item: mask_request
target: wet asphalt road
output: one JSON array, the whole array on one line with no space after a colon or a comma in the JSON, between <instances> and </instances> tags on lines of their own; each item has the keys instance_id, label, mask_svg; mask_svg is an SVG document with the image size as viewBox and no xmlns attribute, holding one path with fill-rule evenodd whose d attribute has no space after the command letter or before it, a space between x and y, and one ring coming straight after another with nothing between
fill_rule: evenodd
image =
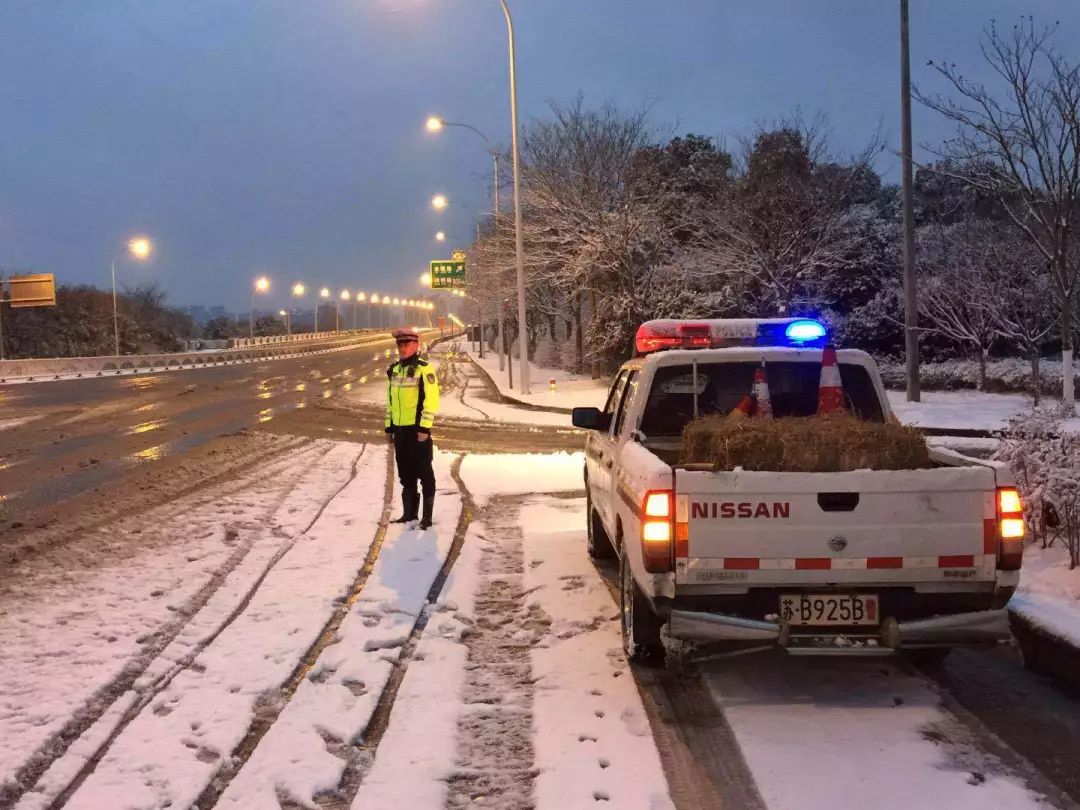
<instances>
[{"instance_id":1,"label":"wet asphalt road","mask_svg":"<svg viewBox=\"0 0 1080 810\"><path fill-rule=\"evenodd\" d=\"M182 456L187 451L245 428L256 427L273 432L369 441L382 435L382 413L378 390L371 390L370 404L345 403L344 394L385 385L385 369L396 353L389 335L384 340L355 349L247 364L135 375L0 386L0 529L15 523L33 524L43 511L76 496L113 485L148 464ZM441 447L449 449L537 450L581 447L581 436L572 431L501 428L496 432L478 434L476 422L442 419L435 434ZM493 388L480 396L497 397Z\"/></svg>"},{"instance_id":2,"label":"wet asphalt road","mask_svg":"<svg viewBox=\"0 0 1080 810\"><path fill-rule=\"evenodd\" d=\"M17 519L35 509L98 487L140 466L172 456L242 428L267 424L285 414L309 408L337 394L365 385L380 384L394 342L388 337L377 344L338 352L247 364L138 375L0 386L0 421L27 420L0 431L0 521Z\"/></svg>"}]
</instances>

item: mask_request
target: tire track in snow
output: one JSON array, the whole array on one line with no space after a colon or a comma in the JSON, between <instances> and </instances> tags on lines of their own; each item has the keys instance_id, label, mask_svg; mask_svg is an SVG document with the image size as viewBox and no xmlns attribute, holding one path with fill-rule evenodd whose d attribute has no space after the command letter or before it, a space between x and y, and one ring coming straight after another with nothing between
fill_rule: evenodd
<instances>
[{"instance_id":1,"label":"tire track in snow","mask_svg":"<svg viewBox=\"0 0 1080 810\"><path fill-rule=\"evenodd\" d=\"M353 461L348 479L323 501L316 513L302 531L284 541L278 548L240 600L214 632L194 645L184 657L155 680L124 713L109 734L72 781L49 806L49 810L59 810L93 772L107 753L112 744L143 710L165 691L177 676L191 667L200 654L205 650L242 615L270 572L293 547L299 539L308 533L328 506L356 477L358 465L367 447L363 444L359 453ZM243 557L226 572L214 575L220 580L214 590L216 591ZM269 514L273 514L291 493L291 487L279 499ZM328 445L322 456L328 455L334 445ZM254 539L248 543L243 556L251 549ZM210 599L212 593L200 605L200 609ZM199 611L195 610L188 618L184 625Z\"/></svg>"},{"instance_id":2,"label":"tire track in snow","mask_svg":"<svg viewBox=\"0 0 1080 810\"><path fill-rule=\"evenodd\" d=\"M337 631L364 589L380 553L387 531L394 488L393 445L387 445L387 470L383 506L378 528L361 567L348 592L338 603L318 636L278 692L278 700L257 713L247 733L233 751L226 765L211 781L192 805L197 810L207 810L214 807L237 775L254 753L260 742L280 716L300 685L312 670L323 651L335 642ZM325 504L305 531L311 528L326 507L355 478L359 455L353 465L352 476Z\"/></svg>"},{"instance_id":3,"label":"tire track in snow","mask_svg":"<svg viewBox=\"0 0 1080 810\"><path fill-rule=\"evenodd\" d=\"M479 587L474 601L475 625L463 639L467 652L464 710L458 724L458 766L448 779L447 809L465 808L481 801L486 807L531 810L534 806L533 692L534 684L530 651L537 629L551 624L547 616L537 607L527 608L523 581L524 571L523 533L519 521L522 497L496 497L480 515L494 548L479 561Z\"/></svg>"},{"instance_id":4,"label":"tire track in snow","mask_svg":"<svg viewBox=\"0 0 1080 810\"><path fill-rule=\"evenodd\" d=\"M399 690L448 577L459 556L476 509L476 505L460 473L465 454L456 457L451 467L451 474L459 490L462 507L451 545L444 560L427 593L424 606L419 612L409 636L401 648L393 670L382 691L366 727L356 744L346 752L346 766L338 787L324 795L315 797L316 804L323 810L349 810L369 769L389 725L391 715ZM292 806L282 801L282 810L291 810Z\"/></svg>"},{"instance_id":5,"label":"tire track in snow","mask_svg":"<svg viewBox=\"0 0 1080 810\"><path fill-rule=\"evenodd\" d=\"M668 667L651 668L641 665L630 665L631 669L656 745L672 799L678 810L710 810L730 807L745 810L765 810L766 806L732 729L721 708L717 705L697 672ZM620 603L617 567L598 565L598 570L617 608Z\"/></svg>"},{"instance_id":6,"label":"tire track in snow","mask_svg":"<svg viewBox=\"0 0 1080 810\"><path fill-rule=\"evenodd\" d=\"M9 787L0 793L0 810L10 810L35 786L53 764L62 758L74 743L88 731L129 691L218 591L232 572L241 564L253 547L256 537L252 535L240 543L197 592L177 611L181 618L162 627L150 636L140 652L117 676L97 690L63 727L48 739L15 773ZM122 715L121 721L71 783L49 806L59 808L90 772L118 734L133 718L130 713L142 707L142 701L138 701ZM293 454L273 461L263 478L272 481L277 471L285 471L296 462ZM318 453L309 440L294 445L295 456ZM273 514L288 496L292 487L286 487L264 513ZM227 536L239 537L235 530L226 529ZM328 445L319 457L325 456L332 446ZM244 486L237 486L231 492L239 491ZM308 469L317 462L308 462ZM196 503L191 509L205 504ZM150 699L160 691L156 689Z\"/></svg>"}]
</instances>

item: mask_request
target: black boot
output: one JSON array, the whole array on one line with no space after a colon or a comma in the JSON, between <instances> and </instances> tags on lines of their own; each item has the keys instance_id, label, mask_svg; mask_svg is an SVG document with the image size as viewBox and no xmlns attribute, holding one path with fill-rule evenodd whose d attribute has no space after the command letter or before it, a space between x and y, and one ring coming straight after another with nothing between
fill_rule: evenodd
<instances>
[{"instance_id":1,"label":"black boot","mask_svg":"<svg viewBox=\"0 0 1080 810\"><path fill-rule=\"evenodd\" d=\"M426 530L432 526L432 520L434 500L434 495L425 495L423 499L423 516L418 527L422 530Z\"/></svg>"},{"instance_id":2,"label":"black boot","mask_svg":"<svg viewBox=\"0 0 1080 810\"><path fill-rule=\"evenodd\" d=\"M401 516L390 521L393 524L404 524L416 520L417 516L418 502L418 495L414 492L410 493L403 490L401 495L403 511Z\"/></svg>"}]
</instances>

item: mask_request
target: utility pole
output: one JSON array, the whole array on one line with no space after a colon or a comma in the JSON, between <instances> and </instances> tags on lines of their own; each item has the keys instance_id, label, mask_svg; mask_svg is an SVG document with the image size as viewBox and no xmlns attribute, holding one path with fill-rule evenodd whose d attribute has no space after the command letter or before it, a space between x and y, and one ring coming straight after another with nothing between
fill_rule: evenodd
<instances>
[{"instance_id":1,"label":"utility pole","mask_svg":"<svg viewBox=\"0 0 1080 810\"><path fill-rule=\"evenodd\" d=\"M901 76L902 183L904 239L904 277L905 345L907 388L907 402L919 402L921 398L918 333L917 329L918 311L915 265L915 248L914 231L911 107L909 31L908 0L900 0Z\"/></svg>"}]
</instances>

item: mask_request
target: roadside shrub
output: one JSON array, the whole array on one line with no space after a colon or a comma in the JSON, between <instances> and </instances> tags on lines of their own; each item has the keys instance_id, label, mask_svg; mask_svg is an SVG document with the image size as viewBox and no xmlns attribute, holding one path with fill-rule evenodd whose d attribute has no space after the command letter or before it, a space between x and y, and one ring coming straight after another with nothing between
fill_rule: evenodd
<instances>
[{"instance_id":1,"label":"roadside shrub","mask_svg":"<svg viewBox=\"0 0 1080 810\"><path fill-rule=\"evenodd\" d=\"M1039 542L1044 549L1060 543L1069 555L1070 570L1080 566L1080 433L1066 431L1060 418L1046 412L1037 412L1012 421L1004 433L1002 442L993 459L1007 463L1016 478L1025 509L1025 517L1034 542Z\"/></svg>"},{"instance_id":2,"label":"roadside shrub","mask_svg":"<svg viewBox=\"0 0 1080 810\"><path fill-rule=\"evenodd\" d=\"M920 377L923 388L927 390L976 390L978 386L978 363L973 360L954 359L920 364ZM987 390L996 393L1021 393L1034 394L1029 360L1020 358L1006 358L987 362ZM1061 361L1041 360L1040 365L1040 392L1045 395L1060 398L1062 393L1062 365ZM903 360L884 359L879 362L879 368L885 386L890 389L903 389L907 383ZM1080 366L1076 366L1076 375L1080 380Z\"/></svg>"}]
</instances>

